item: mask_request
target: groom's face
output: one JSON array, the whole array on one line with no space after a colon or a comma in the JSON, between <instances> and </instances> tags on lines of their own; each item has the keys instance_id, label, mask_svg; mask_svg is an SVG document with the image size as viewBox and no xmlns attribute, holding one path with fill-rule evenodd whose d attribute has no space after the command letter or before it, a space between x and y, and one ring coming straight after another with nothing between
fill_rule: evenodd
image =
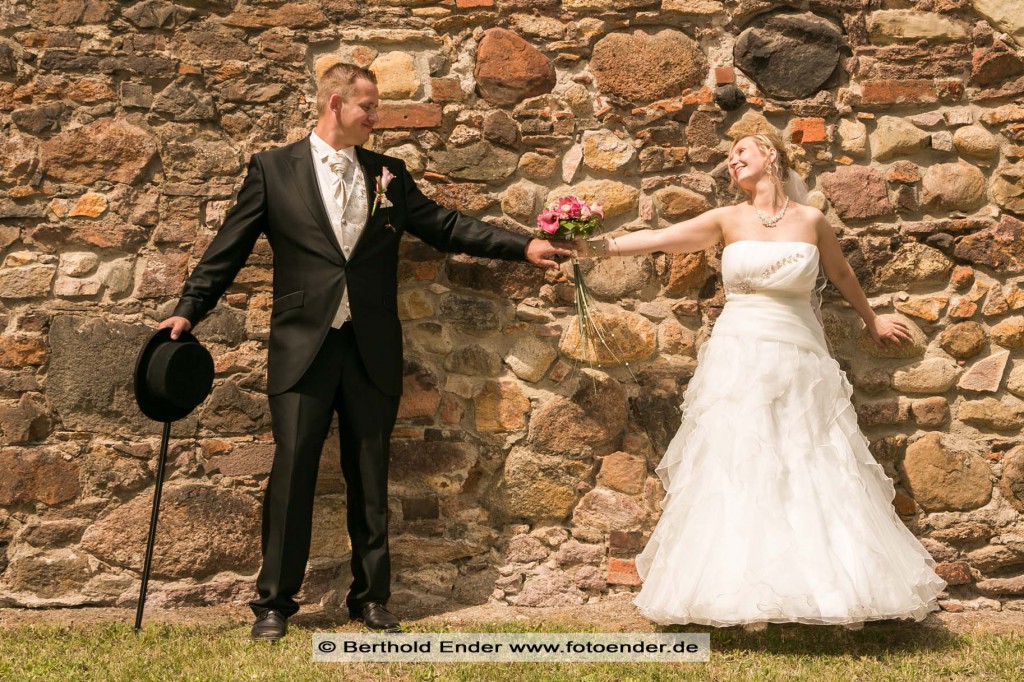
<instances>
[{"instance_id":1,"label":"groom's face","mask_svg":"<svg viewBox=\"0 0 1024 682\"><path fill-rule=\"evenodd\" d=\"M357 145L361 145L366 142L378 121L377 109L379 102L379 98L377 86L369 80L357 79L350 88L346 97L335 96L331 98L331 108L336 120L337 124L344 136Z\"/></svg>"}]
</instances>

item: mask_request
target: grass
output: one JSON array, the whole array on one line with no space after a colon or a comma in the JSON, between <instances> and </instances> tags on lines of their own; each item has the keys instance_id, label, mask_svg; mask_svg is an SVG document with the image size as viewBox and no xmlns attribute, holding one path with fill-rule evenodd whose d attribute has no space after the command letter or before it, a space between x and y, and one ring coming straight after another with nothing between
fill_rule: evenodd
<instances>
[{"instance_id":1,"label":"grass","mask_svg":"<svg viewBox=\"0 0 1024 682\"><path fill-rule=\"evenodd\" d=\"M869 624L863 631L849 632L837 628L789 625L757 633L690 626L671 628L673 632L711 632L712 655L710 663L672 664L623 663L619 664L540 663L518 664L313 664L311 641L314 631L356 631L349 627L306 627L292 623L287 637L275 645L248 640L248 622L237 621L205 625L148 625L136 636L128 623L108 623L75 627L56 625L22 625L0 630L0 680L13 682L43 680L159 681L272 680L303 682L321 680L461 680L476 682L585 681L658 680L812 680L816 682L912 680L1018 681L1024 678L1024 632L1012 635L952 634L940 628L893 623ZM549 623L503 623L471 625L470 632L537 632L580 631ZM448 632L452 628L414 625L412 632Z\"/></svg>"}]
</instances>

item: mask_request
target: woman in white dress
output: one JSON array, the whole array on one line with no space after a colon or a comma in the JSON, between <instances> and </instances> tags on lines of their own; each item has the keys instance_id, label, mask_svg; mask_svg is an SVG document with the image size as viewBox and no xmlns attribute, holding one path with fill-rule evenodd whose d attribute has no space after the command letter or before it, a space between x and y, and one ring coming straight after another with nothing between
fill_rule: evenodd
<instances>
[{"instance_id":1,"label":"woman in white dress","mask_svg":"<svg viewBox=\"0 0 1024 682\"><path fill-rule=\"evenodd\" d=\"M743 203L714 209L670 227L580 243L581 257L624 256L654 252L690 253L725 243L721 263L727 301L708 340L699 349L696 370L684 395L682 423L656 471L666 491L661 519L635 565L645 584L634 601L644 615L659 623L692 623L760 629L770 622L841 624L855 630L868 620L903 618L920 620L937 608L936 597L947 585L934 571L934 560L894 513L894 485L871 455L851 403L852 386L828 350L817 307L819 267L862 318L876 344L899 344L911 337L902 321L875 315L830 226L818 209L792 201L784 189L798 180L782 143L775 135L755 135L736 140L729 155L730 178L748 197Z\"/></svg>"}]
</instances>

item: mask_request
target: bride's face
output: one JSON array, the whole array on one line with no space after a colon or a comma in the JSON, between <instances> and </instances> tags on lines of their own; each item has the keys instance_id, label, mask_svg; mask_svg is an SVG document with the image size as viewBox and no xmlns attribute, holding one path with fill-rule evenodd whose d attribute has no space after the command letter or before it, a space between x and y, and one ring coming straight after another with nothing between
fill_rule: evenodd
<instances>
[{"instance_id":1,"label":"bride's face","mask_svg":"<svg viewBox=\"0 0 1024 682\"><path fill-rule=\"evenodd\" d=\"M776 152L773 148L766 154L752 137L744 137L735 143L730 153L728 165L731 178L734 183L749 192L767 171L770 164L774 162Z\"/></svg>"}]
</instances>

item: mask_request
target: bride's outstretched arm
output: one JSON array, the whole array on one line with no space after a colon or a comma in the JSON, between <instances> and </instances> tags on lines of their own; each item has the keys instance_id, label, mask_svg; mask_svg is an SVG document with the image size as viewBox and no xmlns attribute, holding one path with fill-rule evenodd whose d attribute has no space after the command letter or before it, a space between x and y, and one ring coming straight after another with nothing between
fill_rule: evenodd
<instances>
[{"instance_id":1,"label":"bride's outstretched arm","mask_svg":"<svg viewBox=\"0 0 1024 682\"><path fill-rule=\"evenodd\" d=\"M678 253L686 253L704 250L722 241L723 235L721 227L723 208L714 208L691 219L660 229L650 229L633 232L625 235L579 242L579 255L583 257L606 256L628 256L655 252Z\"/></svg>"},{"instance_id":2,"label":"bride's outstretched arm","mask_svg":"<svg viewBox=\"0 0 1024 682\"><path fill-rule=\"evenodd\" d=\"M879 317L872 309L854 271L843 253L832 227L820 212L816 211L815 224L818 240L818 248L821 259L821 263L827 277L863 319L868 330L875 342L881 345L885 342L899 343L904 340L912 340L909 329L903 321Z\"/></svg>"}]
</instances>

